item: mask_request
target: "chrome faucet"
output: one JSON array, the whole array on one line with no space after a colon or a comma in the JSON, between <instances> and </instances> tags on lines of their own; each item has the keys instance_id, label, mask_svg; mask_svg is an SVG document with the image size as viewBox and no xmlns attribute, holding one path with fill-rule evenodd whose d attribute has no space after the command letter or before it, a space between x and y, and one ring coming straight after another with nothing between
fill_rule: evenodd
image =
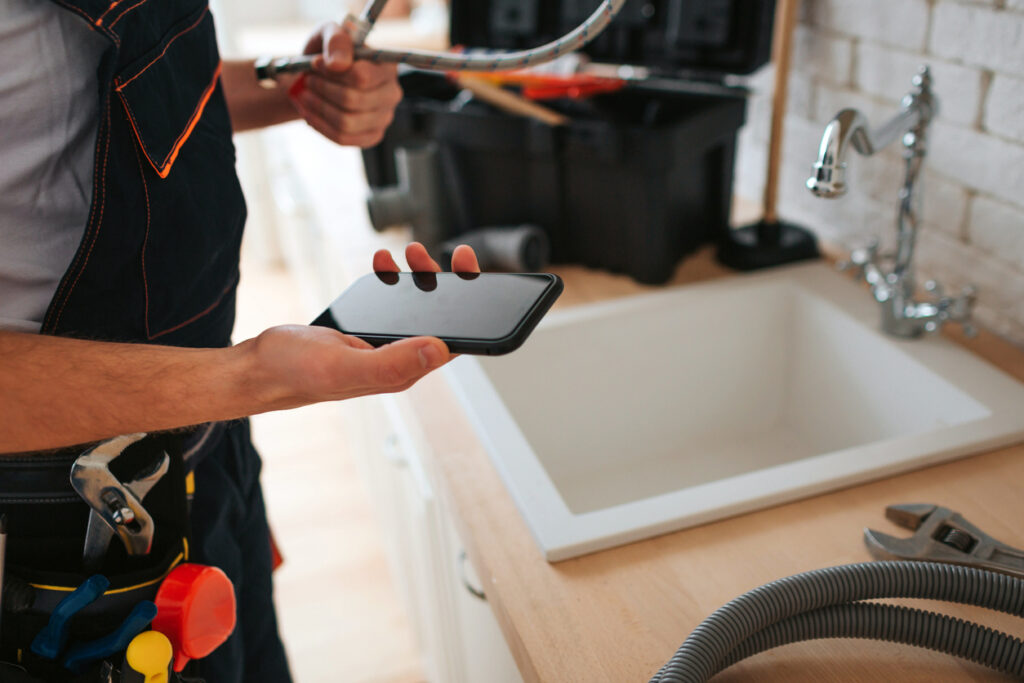
<instances>
[{"instance_id":1,"label":"chrome faucet","mask_svg":"<svg viewBox=\"0 0 1024 683\"><path fill-rule=\"evenodd\" d=\"M882 330L897 337L914 338L937 330L946 322L960 322L968 334L973 334L970 320L977 294L972 286L965 287L957 297L946 296L939 285L931 280L924 286L933 296L927 301L915 300L916 288L912 262L918 225L918 195L916 189L927 148L927 129L939 107L931 87L931 72L925 66L913 79L913 89L903 98L901 110L893 119L873 131L866 117L855 109L844 109L826 127L812 175L805 184L818 198L836 198L846 194L846 156L850 147L864 156L871 156L899 139L903 141L906 176L899 192L899 209L897 219L897 246L895 254L880 254L877 239L867 247L854 250L842 269L853 268L870 286L875 299L882 305Z\"/></svg>"}]
</instances>

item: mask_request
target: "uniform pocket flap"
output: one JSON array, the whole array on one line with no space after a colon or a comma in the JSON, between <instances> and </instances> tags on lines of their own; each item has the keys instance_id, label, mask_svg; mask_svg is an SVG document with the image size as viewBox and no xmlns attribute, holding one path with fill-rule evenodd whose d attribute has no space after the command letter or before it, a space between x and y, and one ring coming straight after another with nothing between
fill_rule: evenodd
<instances>
[{"instance_id":1,"label":"uniform pocket flap","mask_svg":"<svg viewBox=\"0 0 1024 683\"><path fill-rule=\"evenodd\" d=\"M212 17L205 6L201 11L186 18L155 48L115 78L115 90L120 98L143 153L161 178L168 175L181 148L191 134L216 86L220 73L220 63Z\"/></svg>"}]
</instances>

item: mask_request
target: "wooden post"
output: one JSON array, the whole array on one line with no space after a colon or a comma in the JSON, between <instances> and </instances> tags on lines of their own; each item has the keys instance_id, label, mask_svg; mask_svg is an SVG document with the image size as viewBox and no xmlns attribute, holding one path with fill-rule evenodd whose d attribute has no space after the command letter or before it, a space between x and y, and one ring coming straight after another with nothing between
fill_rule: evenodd
<instances>
[{"instance_id":1,"label":"wooden post","mask_svg":"<svg viewBox=\"0 0 1024 683\"><path fill-rule=\"evenodd\" d=\"M791 64L793 35L799 6L799 0L778 0L773 39L773 61L775 68L771 129L764 198L764 213L763 222L767 224L777 224L778 185L788 90L789 73Z\"/></svg>"}]
</instances>

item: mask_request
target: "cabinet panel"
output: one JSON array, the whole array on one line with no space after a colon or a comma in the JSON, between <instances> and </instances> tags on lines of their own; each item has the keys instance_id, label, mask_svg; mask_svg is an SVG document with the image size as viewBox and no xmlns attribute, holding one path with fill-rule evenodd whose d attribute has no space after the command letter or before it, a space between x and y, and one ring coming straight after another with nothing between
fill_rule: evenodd
<instances>
[{"instance_id":1,"label":"cabinet panel","mask_svg":"<svg viewBox=\"0 0 1024 683\"><path fill-rule=\"evenodd\" d=\"M427 446L413 419L406 412L403 399L397 395L360 399L361 413L354 438L360 470L367 483L385 533L385 545L403 604L407 610L421 651L424 669L430 683L521 683L521 678L488 603L472 595L463 584L463 572L470 583L477 581L468 562L461 564L459 557L463 547L453 523L434 491L421 458Z\"/></svg>"},{"instance_id":2,"label":"cabinet panel","mask_svg":"<svg viewBox=\"0 0 1024 683\"><path fill-rule=\"evenodd\" d=\"M462 544L450 519L446 517L446 529L449 564L446 588L452 594L458 633L458 642L450 644L458 650L464 682L485 681L489 683L522 683L521 676L496 620L486 600L486 586L482 585L466 556ZM477 597L476 592L482 593L484 598Z\"/></svg>"}]
</instances>

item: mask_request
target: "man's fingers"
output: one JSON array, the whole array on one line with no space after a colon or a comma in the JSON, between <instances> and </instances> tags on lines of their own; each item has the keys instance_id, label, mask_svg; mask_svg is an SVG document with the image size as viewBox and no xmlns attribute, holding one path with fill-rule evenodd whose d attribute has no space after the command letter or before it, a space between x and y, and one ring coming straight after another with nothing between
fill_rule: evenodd
<instances>
[{"instance_id":1,"label":"man's fingers","mask_svg":"<svg viewBox=\"0 0 1024 683\"><path fill-rule=\"evenodd\" d=\"M441 272L441 268L421 243L413 242L406 246L405 256L411 270L415 272ZM480 269L476 255L473 249L466 245L459 245L454 251L452 261L452 271L457 272L472 272L479 273ZM380 249L373 256L373 271L378 272L399 272L400 268L389 251L385 249Z\"/></svg>"},{"instance_id":2,"label":"man's fingers","mask_svg":"<svg viewBox=\"0 0 1024 683\"><path fill-rule=\"evenodd\" d=\"M353 44L351 38L337 23L330 22L323 27L321 32L322 54L324 61L324 67L330 72L346 72L353 66Z\"/></svg>"},{"instance_id":3,"label":"man's fingers","mask_svg":"<svg viewBox=\"0 0 1024 683\"><path fill-rule=\"evenodd\" d=\"M342 84L336 80L314 73L307 80L307 85L316 95L333 104L340 110L351 113L372 112L383 110L393 110L402 99L402 89L395 80L368 91L359 90Z\"/></svg>"},{"instance_id":4,"label":"man's fingers","mask_svg":"<svg viewBox=\"0 0 1024 683\"><path fill-rule=\"evenodd\" d=\"M399 272L400 269L389 251L385 249L376 251L373 257L373 268L374 272Z\"/></svg>"},{"instance_id":5,"label":"man's fingers","mask_svg":"<svg viewBox=\"0 0 1024 683\"><path fill-rule=\"evenodd\" d=\"M462 244L456 247L452 255L452 272L479 273L480 269L475 252L470 246Z\"/></svg>"},{"instance_id":6,"label":"man's fingers","mask_svg":"<svg viewBox=\"0 0 1024 683\"><path fill-rule=\"evenodd\" d=\"M365 148L376 146L384 136L385 128L365 132L349 133L338 130L336 126L326 119L320 105L323 100L311 100L307 97L310 93L304 92L296 99L296 104L302 116L310 126L329 139L339 144Z\"/></svg>"},{"instance_id":7,"label":"man's fingers","mask_svg":"<svg viewBox=\"0 0 1024 683\"><path fill-rule=\"evenodd\" d=\"M334 80L342 84L357 90L368 91L379 88L384 85L397 80L397 66L392 64L376 64L365 61L357 61L343 73L334 76Z\"/></svg>"},{"instance_id":8,"label":"man's fingers","mask_svg":"<svg viewBox=\"0 0 1024 683\"><path fill-rule=\"evenodd\" d=\"M406 246L405 255L410 268L414 272L441 272L440 266L432 259L424 246L418 242L413 242Z\"/></svg>"},{"instance_id":9,"label":"man's fingers","mask_svg":"<svg viewBox=\"0 0 1024 683\"><path fill-rule=\"evenodd\" d=\"M386 129L393 119L393 108L388 108L375 111L353 113L344 111L331 102L319 96L310 90L306 90L299 94L298 103L304 110L315 112L336 131L337 136L345 135L350 136L382 132Z\"/></svg>"},{"instance_id":10,"label":"man's fingers","mask_svg":"<svg viewBox=\"0 0 1024 683\"><path fill-rule=\"evenodd\" d=\"M323 30L321 30L312 35L308 40L303 50L303 55L315 55L322 52L323 42Z\"/></svg>"}]
</instances>

